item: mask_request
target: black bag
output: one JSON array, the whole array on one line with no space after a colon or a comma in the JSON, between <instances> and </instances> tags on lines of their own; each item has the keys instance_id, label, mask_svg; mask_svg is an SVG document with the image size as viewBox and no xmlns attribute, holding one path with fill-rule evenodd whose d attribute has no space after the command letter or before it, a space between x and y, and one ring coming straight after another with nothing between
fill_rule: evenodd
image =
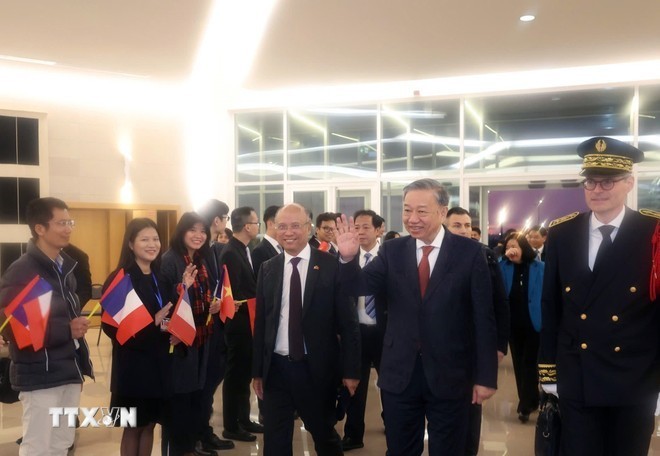
<instances>
[{"instance_id":1,"label":"black bag","mask_svg":"<svg viewBox=\"0 0 660 456\"><path fill-rule=\"evenodd\" d=\"M18 401L19 392L12 389L10 381L10 368L11 360L8 358L0 358L0 402L9 404L14 403Z\"/></svg>"},{"instance_id":2,"label":"black bag","mask_svg":"<svg viewBox=\"0 0 660 456\"><path fill-rule=\"evenodd\" d=\"M558 399L556 396L550 394L542 393L541 404L541 410L537 420L535 432L535 456L558 456L560 452L561 423Z\"/></svg>"}]
</instances>

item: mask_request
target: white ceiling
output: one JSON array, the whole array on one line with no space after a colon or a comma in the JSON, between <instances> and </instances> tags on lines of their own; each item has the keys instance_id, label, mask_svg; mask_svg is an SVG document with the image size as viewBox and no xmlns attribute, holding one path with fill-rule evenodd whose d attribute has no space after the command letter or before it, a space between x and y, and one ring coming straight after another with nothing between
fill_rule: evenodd
<instances>
[{"instance_id":1,"label":"white ceiling","mask_svg":"<svg viewBox=\"0 0 660 456\"><path fill-rule=\"evenodd\" d=\"M280 0L274 7L272 16L245 84L245 88L264 89L311 84L315 85L421 79L497 72L629 62L660 59L660 8L655 0L581 0L577 1L501 0L450 1L446 0ZM54 61L60 65L83 70L140 75L154 80L173 81L185 79L190 73L213 0L2 0L0 19L0 54ZM530 12L538 16L535 22L521 23L518 16Z\"/></svg>"}]
</instances>

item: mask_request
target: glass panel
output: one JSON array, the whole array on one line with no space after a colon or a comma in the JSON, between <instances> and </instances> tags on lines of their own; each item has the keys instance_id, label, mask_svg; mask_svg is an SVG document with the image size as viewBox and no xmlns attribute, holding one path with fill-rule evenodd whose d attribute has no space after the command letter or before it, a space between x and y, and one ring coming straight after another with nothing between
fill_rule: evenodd
<instances>
[{"instance_id":1,"label":"glass panel","mask_svg":"<svg viewBox=\"0 0 660 456\"><path fill-rule=\"evenodd\" d=\"M656 211L660 211L660 177L649 178L640 178L638 181L638 208L643 209L651 209Z\"/></svg>"},{"instance_id":2,"label":"glass panel","mask_svg":"<svg viewBox=\"0 0 660 456\"><path fill-rule=\"evenodd\" d=\"M386 220L386 224L385 232L392 230L405 233L402 222L403 204L403 188L410 182L382 182L381 187L382 202L381 205L381 214ZM458 205L460 199L459 194L460 190L458 184L458 180L442 180L441 178L440 182L445 188L449 194L449 207L453 207Z\"/></svg>"},{"instance_id":3,"label":"glass panel","mask_svg":"<svg viewBox=\"0 0 660 456\"><path fill-rule=\"evenodd\" d=\"M18 216L18 179L14 177L0 177L0 224L17 224L19 219Z\"/></svg>"},{"instance_id":4,"label":"glass panel","mask_svg":"<svg viewBox=\"0 0 660 456\"><path fill-rule=\"evenodd\" d=\"M639 146L645 155L644 166L652 163L656 165L660 163L660 86L653 86L649 87L640 87L639 92Z\"/></svg>"},{"instance_id":5,"label":"glass panel","mask_svg":"<svg viewBox=\"0 0 660 456\"><path fill-rule=\"evenodd\" d=\"M237 207L249 206L253 208L257 213L259 220L262 220L263 211L268 207L272 205L283 205L284 198L282 185L272 185L270 186L242 186L237 188ZM265 233L265 226L262 224L260 231Z\"/></svg>"},{"instance_id":6,"label":"glass panel","mask_svg":"<svg viewBox=\"0 0 660 456\"><path fill-rule=\"evenodd\" d=\"M526 185L494 186L474 186L470 188L470 211L473 216L473 224L482 228L482 241L487 240L489 246L493 247L501 240L501 236L509 229L523 230L535 225L547 226L552 220L576 211L587 211L583 190L577 180L557 182L531 181Z\"/></svg>"},{"instance_id":7,"label":"glass panel","mask_svg":"<svg viewBox=\"0 0 660 456\"><path fill-rule=\"evenodd\" d=\"M377 116L375 107L337 108L303 110L293 110L288 112L289 139L289 155L288 164L289 178L293 180L342 178L372 178L376 176L377 160L376 138Z\"/></svg>"},{"instance_id":8,"label":"glass panel","mask_svg":"<svg viewBox=\"0 0 660 456\"><path fill-rule=\"evenodd\" d=\"M293 191L293 201L301 205L309 211L312 222L313 223L317 215L326 211L326 191ZM312 228L312 234L314 231Z\"/></svg>"},{"instance_id":9,"label":"glass panel","mask_svg":"<svg viewBox=\"0 0 660 456\"><path fill-rule=\"evenodd\" d=\"M17 118L17 146L18 164L35 165L39 165L38 123L38 119L26 118Z\"/></svg>"},{"instance_id":10,"label":"glass panel","mask_svg":"<svg viewBox=\"0 0 660 456\"><path fill-rule=\"evenodd\" d=\"M611 136L630 141L630 111L633 95L633 88L616 88L574 92L549 93L470 99L465 101L465 169L529 168L535 166L574 165L578 170L581 160L576 154L576 146L586 138L599 135Z\"/></svg>"},{"instance_id":11,"label":"glass panel","mask_svg":"<svg viewBox=\"0 0 660 456\"><path fill-rule=\"evenodd\" d=\"M283 181L284 163L283 142L284 134L282 113L276 112L274 113L257 113L239 114L235 115L237 150L237 169L236 174L238 182L271 181Z\"/></svg>"},{"instance_id":12,"label":"glass panel","mask_svg":"<svg viewBox=\"0 0 660 456\"><path fill-rule=\"evenodd\" d=\"M348 217L352 216L356 211L364 209L370 209L371 201L371 191L368 189L346 190L337 189L337 206L338 212L344 214Z\"/></svg>"},{"instance_id":13,"label":"glass panel","mask_svg":"<svg viewBox=\"0 0 660 456\"><path fill-rule=\"evenodd\" d=\"M0 163L5 164L17 164L16 138L16 117L0 116Z\"/></svg>"},{"instance_id":14,"label":"glass panel","mask_svg":"<svg viewBox=\"0 0 660 456\"><path fill-rule=\"evenodd\" d=\"M18 224L28 224L25 218L26 212L27 204L40 196L40 181L36 178L18 178Z\"/></svg>"},{"instance_id":15,"label":"glass panel","mask_svg":"<svg viewBox=\"0 0 660 456\"><path fill-rule=\"evenodd\" d=\"M443 100L441 101L423 101L383 106L381 111L383 146L383 172L421 170L449 169L458 167L459 159L459 100Z\"/></svg>"}]
</instances>

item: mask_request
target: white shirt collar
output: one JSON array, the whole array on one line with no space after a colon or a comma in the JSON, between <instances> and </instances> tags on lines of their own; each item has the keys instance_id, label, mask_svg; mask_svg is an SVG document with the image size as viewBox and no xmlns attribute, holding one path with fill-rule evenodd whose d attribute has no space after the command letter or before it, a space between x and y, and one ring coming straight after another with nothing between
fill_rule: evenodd
<instances>
[{"instance_id":1,"label":"white shirt collar","mask_svg":"<svg viewBox=\"0 0 660 456\"><path fill-rule=\"evenodd\" d=\"M366 253L370 253L372 257L372 258L376 256L377 256L379 248L380 247L378 243L376 243L374 247L369 251L368 252L361 247L360 248L360 254L363 258Z\"/></svg>"},{"instance_id":2,"label":"white shirt collar","mask_svg":"<svg viewBox=\"0 0 660 456\"><path fill-rule=\"evenodd\" d=\"M443 226L441 225L440 229L434 240L429 244L424 243L421 239L416 239L416 249L420 249L425 246L427 245L431 245L436 248L438 249L440 248L445 235L445 230Z\"/></svg>"},{"instance_id":3,"label":"white shirt collar","mask_svg":"<svg viewBox=\"0 0 660 456\"><path fill-rule=\"evenodd\" d=\"M605 225L609 225L614 226L617 231L621 224L625 214L626 207L624 206L619 213L613 220L606 224L599 221L596 217L592 211L590 218L590 226L592 231L596 230L601 226Z\"/></svg>"},{"instance_id":4,"label":"white shirt collar","mask_svg":"<svg viewBox=\"0 0 660 456\"><path fill-rule=\"evenodd\" d=\"M311 248L309 244L306 244L306 245L303 249L296 257L300 258L304 260L309 261L310 260L311 252ZM285 251L284 252L285 260L285 264L289 263L292 258L294 258L295 257L291 255Z\"/></svg>"},{"instance_id":5,"label":"white shirt collar","mask_svg":"<svg viewBox=\"0 0 660 456\"><path fill-rule=\"evenodd\" d=\"M264 234L264 239L268 241L274 247L278 253L281 251L281 247L280 247L278 242L272 237L267 234Z\"/></svg>"}]
</instances>

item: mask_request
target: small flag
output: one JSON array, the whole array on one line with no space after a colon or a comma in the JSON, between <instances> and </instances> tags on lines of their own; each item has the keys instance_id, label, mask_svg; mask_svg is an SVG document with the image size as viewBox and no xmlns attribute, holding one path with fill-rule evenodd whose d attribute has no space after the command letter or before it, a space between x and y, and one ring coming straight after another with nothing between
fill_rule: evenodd
<instances>
[{"instance_id":1,"label":"small flag","mask_svg":"<svg viewBox=\"0 0 660 456\"><path fill-rule=\"evenodd\" d=\"M330 248L330 244L329 243L325 241L321 241L319 244L318 250L325 252L329 252Z\"/></svg>"},{"instance_id":2,"label":"small flag","mask_svg":"<svg viewBox=\"0 0 660 456\"><path fill-rule=\"evenodd\" d=\"M50 310L52 295L52 288L48 282L36 275L28 284L12 301L5 309L5 313L12 327L12 331L17 344L20 349L26 348L31 345L36 352L43 348L45 336Z\"/></svg>"},{"instance_id":3,"label":"small flag","mask_svg":"<svg viewBox=\"0 0 660 456\"><path fill-rule=\"evenodd\" d=\"M223 265L223 276L222 285L220 314L220 318L223 323L225 322L227 318L233 319L235 312L235 304L231 287L229 276L226 265Z\"/></svg>"},{"instance_id":4,"label":"small flag","mask_svg":"<svg viewBox=\"0 0 660 456\"><path fill-rule=\"evenodd\" d=\"M251 330L252 335L254 336L254 328L256 312L256 298L249 298L247 301L248 311Z\"/></svg>"},{"instance_id":5,"label":"small flag","mask_svg":"<svg viewBox=\"0 0 660 456\"><path fill-rule=\"evenodd\" d=\"M183 288L167 328L167 331L182 341L185 345L190 346L192 345L195 339L196 329L187 289Z\"/></svg>"},{"instance_id":6,"label":"small flag","mask_svg":"<svg viewBox=\"0 0 660 456\"><path fill-rule=\"evenodd\" d=\"M100 303L104 310L102 318L102 322L118 328L116 335L117 341L122 345L129 339L153 322L152 317L133 288L130 275L124 273L121 268L101 298Z\"/></svg>"}]
</instances>

